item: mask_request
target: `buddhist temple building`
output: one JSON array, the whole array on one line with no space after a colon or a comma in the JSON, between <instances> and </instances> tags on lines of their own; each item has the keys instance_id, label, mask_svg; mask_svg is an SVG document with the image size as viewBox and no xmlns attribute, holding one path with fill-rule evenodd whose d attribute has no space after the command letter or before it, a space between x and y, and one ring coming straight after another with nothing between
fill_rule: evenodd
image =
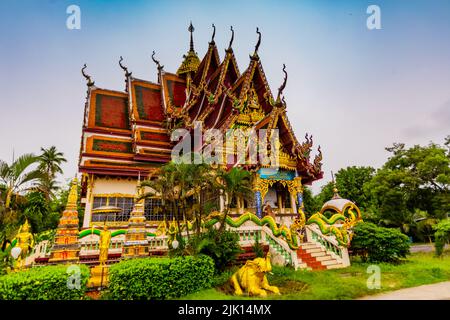
<instances>
[{"instance_id":1,"label":"buddhist temple building","mask_svg":"<svg viewBox=\"0 0 450 320\"><path fill-rule=\"evenodd\" d=\"M182 59L175 73L167 72L157 59L164 60L153 52L152 59L156 66L156 78L152 80L135 78L120 58L119 65L123 71L125 88L121 91L99 88L86 72L86 64L82 70L87 82L87 96L84 112L79 162L79 170L82 174L82 202L85 207L83 230L105 224L113 228L125 228L129 225L135 203L135 191L140 177L145 178L157 176L159 168L170 161L173 148L179 142L171 140L174 129L183 129L192 133L199 125L203 133L209 129L217 129L226 136L228 129L257 130L268 130L277 129L279 134L279 168L273 172L270 166L262 163L238 162L232 153L226 164L229 168L238 166L250 171L257 178L254 187L254 200L230 199L235 207L234 214L238 215L244 212L252 212L261 217L262 205L269 203L280 221L286 221L295 216L302 203L302 186L322 178L320 146L314 157L312 136L307 134L304 141L299 141L292 128L286 112L287 106L283 93L287 80L287 72L283 66L284 80L274 97L267 81L258 51L261 43L261 34L258 29L255 37L256 45L247 63L247 68L240 72L233 49L234 31L231 27L230 40L221 58L214 39L216 31L215 27L206 52L200 60L194 45L194 28L191 23L189 27L189 49ZM156 196L140 204L147 226L155 225L163 220L163 215L158 208L162 203ZM202 150L206 145L203 141L197 149ZM217 204L223 203L218 197Z\"/></svg>"}]
</instances>

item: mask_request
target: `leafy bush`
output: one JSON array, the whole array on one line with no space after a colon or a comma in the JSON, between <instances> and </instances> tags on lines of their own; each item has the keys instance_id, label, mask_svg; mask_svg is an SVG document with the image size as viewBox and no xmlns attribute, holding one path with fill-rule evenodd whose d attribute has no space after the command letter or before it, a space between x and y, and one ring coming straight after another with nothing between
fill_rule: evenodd
<instances>
[{"instance_id":1,"label":"leafy bush","mask_svg":"<svg viewBox=\"0 0 450 320\"><path fill-rule=\"evenodd\" d=\"M8 270L9 270L12 268L13 264L13 260L10 254L10 247L4 251L0 250L0 276L6 274Z\"/></svg>"},{"instance_id":2,"label":"leafy bush","mask_svg":"<svg viewBox=\"0 0 450 320\"><path fill-rule=\"evenodd\" d=\"M214 273L214 261L209 257L202 255L196 257L189 256L172 258L149 258L126 260L111 266L110 271L109 293L108 297L112 299L122 299L126 300L135 299L141 300L152 299L163 299L184 296L188 294L211 286Z\"/></svg>"},{"instance_id":3,"label":"leafy bush","mask_svg":"<svg viewBox=\"0 0 450 320\"><path fill-rule=\"evenodd\" d=\"M354 227L354 234L351 245L351 248L355 254L360 255L364 261L373 262L396 262L401 258L405 258L409 251L410 243L408 237L396 229L379 227L372 223L360 223Z\"/></svg>"},{"instance_id":4,"label":"leafy bush","mask_svg":"<svg viewBox=\"0 0 450 320\"><path fill-rule=\"evenodd\" d=\"M89 268L83 265L77 265L80 269L80 276L79 289L76 288L77 283L72 281L74 274L68 271L69 266L63 265L51 266L37 267L24 271L11 273L0 277L0 300L70 300L79 299L83 297L86 290L86 285L89 275Z\"/></svg>"},{"instance_id":5,"label":"leafy bush","mask_svg":"<svg viewBox=\"0 0 450 320\"><path fill-rule=\"evenodd\" d=\"M257 258L261 258L265 256L264 252L264 248L263 247L259 241L255 241L254 246L253 244L252 249L255 254Z\"/></svg>"},{"instance_id":6,"label":"leafy bush","mask_svg":"<svg viewBox=\"0 0 450 320\"><path fill-rule=\"evenodd\" d=\"M435 236L435 245L436 253L437 257L442 255L444 250L445 244L449 242L450 238L450 220L446 219L447 220L443 220L433 227L435 231L434 238Z\"/></svg>"},{"instance_id":7,"label":"leafy bush","mask_svg":"<svg viewBox=\"0 0 450 320\"><path fill-rule=\"evenodd\" d=\"M216 271L221 272L225 270L233 261L235 261L238 255L243 252L239 244L239 236L237 233L226 230L221 230L211 227L208 231L199 235L194 235L190 237L189 241L179 240L180 246L176 249L172 249L168 255L172 257L183 256L195 256L203 254L211 257L215 263Z\"/></svg>"},{"instance_id":8,"label":"leafy bush","mask_svg":"<svg viewBox=\"0 0 450 320\"><path fill-rule=\"evenodd\" d=\"M215 266L217 271L221 272L225 270L233 261L235 261L239 254L243 252L239 244L239 235L236 233L231 231L225 230L220 231L214 228L210 228L206 233L200 235L201 239L207 241L201 241L202 245L200 253L210 256L214 260Z\"/></svg>"}]
</instances>

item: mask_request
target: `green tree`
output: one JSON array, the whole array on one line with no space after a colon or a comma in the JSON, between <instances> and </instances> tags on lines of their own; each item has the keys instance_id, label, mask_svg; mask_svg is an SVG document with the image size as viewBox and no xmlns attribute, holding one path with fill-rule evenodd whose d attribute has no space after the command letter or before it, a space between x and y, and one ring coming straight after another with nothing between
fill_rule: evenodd
<instances>
[{"instance_id":1,"label":"green tree","mask_svg":"<svg viewBox=\"0 0 450 320\"><path fill-rule=\"evenodd\" d=\"M314 196L310 188L309 188L305 186L303 188L303 200L304 210L305 214L310 215L317 212L318 211L320 211L320 205L317 200L317 197Z\"/></svg>"},{"instance_id":2,"label":"green tree","mask_svg":"<svg viewBox=\"0 0 450 320\"><path fill-rule=\"evenodd\" d=\"M364 185L372 179L375 169L371 167L358 166L351 166L349 167L340 169L335 176L336 180L334 185L333 182L329 182L323 186L320 193L315 198L317 211L320 211L320 208L324 203L332 198L334 194L334 187L336 187L340 196L353 202L363 211L370 207L371 202L370 199L370 194L364 191Z\"/></svg>"},{"instance_id":3,"label":"green tree","mask_svg":"<svg viewBox=\"0 0 450 320\"><path fill-rule=\"evenodd\" d=\"M415 227L417 218L416 216L417 210L423 211L428 218L438 220L446 217L450 211L450 157L448 149L439 145L432 143L425 147L417 145L407 149L404 144L396 143L392 147L386 148L391 154L384 166L378 170L370 182L365 184L364 189L371 197L372 205L378 212L381 222L387 225L400 227L404 233L409 233L412 227Z\"/></svg>"},{"instance_id":4,"label":"green tree","mask_svg":"<svg viewBox=\"0 0 450 320\"><path fill-rule=\"evenodd\" d=\"M450 239L450 219L445 219L440 222L433 227L433 228L435 232L435 243L436 255L438 256L442 256L446 244L449 243Z\"/></svg>"},{"instance_id":5,"label":"green tree","mask_svg":"<svg viewBox=\"0 0 450 320\"><path fill-rule=\"evenodd\" d=\"M359 167L355 166L351 166L344 169L340 169L336 174L336 185L339 191L340 197L351 200L353 202L362 210L366 209L370 204L370 194L364 193L364 186L367 182L371 180L375 172L375 168L361 166Z\"/></svg>"},{"instance_id":6,"label":"green tree","mask_svg":"<svg viewBox=\"0 0 450 320\"><path fill-rule=\"evenodd\" d=\"M329 200L333 198L334 193L333 188L334 190L334 185L331 181L321 187L321 189L320 193L315 196L316 207L316 211L320 211L323 204Z\"/></svg>"}]
</instances>

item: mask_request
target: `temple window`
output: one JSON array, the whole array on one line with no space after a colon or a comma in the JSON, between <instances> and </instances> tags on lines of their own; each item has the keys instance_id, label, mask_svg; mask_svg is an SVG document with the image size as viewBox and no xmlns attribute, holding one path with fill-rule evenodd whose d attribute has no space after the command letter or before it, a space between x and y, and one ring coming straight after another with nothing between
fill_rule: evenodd
<instances>
[{"instance_id":1,"label":"temple window","mask_svg":"<svg viewBox=\"0 0 450 320\"><path fill-rule=\"evenodd\" d=\"M284 200L283 207L285 208L289 208L293 207L291 205L291 197L290 193L286 190L284 190Z\"/></svg>"},{"instance_id":2,"label":"temple window","mask_svg":"<svg viewBox=\"0 0 450 320\"><path fill-rule=\"evenodd\" d=\"M167 221L168 220L172 220L174 215L170 212L166 212L164 215L164 211L161 203L161 199L155 198L147 198L146 200L145 198L144 214L147 221L160 221L164 220L165 217Z\"/></svg>"},{"instance_id":3,"label":"temple window","mask_svg":"<svg viewBox=\"0 0 450 320\"><path fill-rule=\"evenodd\" d=\"M94 197L93 203L93 207L94 209L102 206L106 206L107 204L107 199L109 198L105 197Z\"/></svg>"},{"instance_id":4,"label":"temple window","mask_svg":"<svg viewBox=\"0 0 450 320\"><path fill-rule=\"evenodd\" d=\"M92 215L92 222L117 221L128 221L132 210L134 205L134 197L107 197L104 196L100 197L94 197L93 202L93 209L97 209L103 207L115 207L121 210L117 212L97 213Z\"/></svg>"},{"instance_id":5,"label":"temple window","mask_svg":"<svg viewBox=\"0 0 450 320\"><path fill-rule=\"evenodd\" d=\"M117 207L122 209L123 210L119 213L118 213L115 221L128 221L129 217L134 205L134 199L130 197L116 197L112 198L109 198L109 206L112 206Z\"/></svg>"}]
</instances>

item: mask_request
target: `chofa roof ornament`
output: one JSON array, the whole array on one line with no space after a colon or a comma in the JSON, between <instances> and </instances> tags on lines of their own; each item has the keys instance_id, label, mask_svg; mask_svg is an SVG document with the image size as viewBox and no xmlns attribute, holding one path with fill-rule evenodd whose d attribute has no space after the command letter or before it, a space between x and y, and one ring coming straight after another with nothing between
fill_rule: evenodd
<instances>
[{"instance_id":1,"label":"chofa roof ornament","mask_svg":"<svg viewBox=\"0 0 450 320\"><path fill-rule=\"evenodd\" d=\"M93 80L92 82L91 76L90 76L85 73L85 68L86 70L87 66L85 63L83 67L81 70L83 76L87 81L87 86L89 87L93 86L95 82Z\"/></svg>"},{"instance_id":2,"label":"chofa roof ornament","mask_svg":"<svg viewBox=\"0 0 450 320\"><path fill-rule=\"evenodd\" d=\"M212 26L213 28L213 32L210 43L211 45L215 44L214 37L215 39L216 30L216 28L213 22Z\"/></svg>"},{"instance_id":3,"label":"chofa roof ornament","mask_svg":"<svg viewBox=\"0 0 450 320\"><path fill-rule=\"evenodd\" d=\"M156 60L154 56L155 56L155 51L153 51L151 57L153 61L157 66L158 72L163 71L161 70L165 67L163 66L161 66L159 60Z\"/></svg>"},{"instance_id":4,"label":"chofa roof ornament","mask_svg":"<svg viewBox=\"0 0 450 320\"><path fill-rule=\"evenodd\" d=\"M281 101L281 96L286 86L288 75L286 71L286 67L284 63L282 71L284 72L284 79L282 85L278 88L277 103L284 102L284 95L282 100Z\"/></svg>"},{"instance_id":5,"label":"chofa roof ornament","mask_svg":"<svg viewBox=\"0 0 450 320\"><path fill-rule=\"evenodd\" d=\"M257 43L255 47L254 56L257 56L257 54L259 47L261 43L261 32L260 32L258 27L257 26L256 32L258 35L258 39Z\"/></svg>"},{"instance_id":6,"label":"chofa roof ornament","mask_svg":"<svg viewBox=\"0 0 450 320\"><path fill-rule=\"evenodd\" d=\"M120 68L123 70L124 70L125 74L126 78L127 77L131 76L132 73L128 71L128 68L122 64L123 58L124 57L120 56L119 63Z\"/></svg>"},{"instance_id":7,"label":"chofa roof ornament","mask_svg":"<svg viewBox=\"0 0 450 320\"><path fill-rule=\"evenodd\" d=\"M234 38L234 33L233 26L230 26L230 31L231 29L232 35L229 43L228 50L229 50L231 49Z\"/></svg>"}]
</instances>

